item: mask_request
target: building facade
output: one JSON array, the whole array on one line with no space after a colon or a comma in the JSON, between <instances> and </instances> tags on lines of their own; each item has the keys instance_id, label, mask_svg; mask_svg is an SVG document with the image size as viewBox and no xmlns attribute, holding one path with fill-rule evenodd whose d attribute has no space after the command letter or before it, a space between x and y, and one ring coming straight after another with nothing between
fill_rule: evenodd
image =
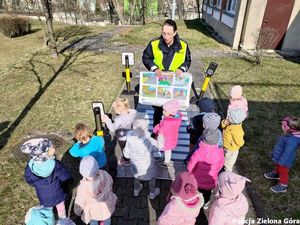
<instances>
[{"instance_id":1,"label":"building facade","mask_svg":"<svg viewBox=\"0 0 300 225\"><path fill-rule=\"evenodd\" d=\"M300 7L300 0L204 0L202 8L203 20L214 29L216 33L224 39L224 41L235 49L239 48L248 50L250 49L254 49L260 39L261 48L292 51L300 51L300 17L299 13Z\"/></svg>"}]
</instances>

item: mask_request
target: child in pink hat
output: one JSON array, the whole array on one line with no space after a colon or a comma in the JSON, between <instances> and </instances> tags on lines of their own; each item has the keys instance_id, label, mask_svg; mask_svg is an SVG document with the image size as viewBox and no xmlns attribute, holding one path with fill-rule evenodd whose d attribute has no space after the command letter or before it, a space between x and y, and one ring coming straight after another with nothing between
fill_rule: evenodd
<instances>
[{"instance_id":1,"label":"child in pink hat","mask_svg":"<svg viewBox=\"0 0 300 225\"><path fill-rule=\"evenodd\" d=\"M176 146L178 141L178 137L179 129L182 119L182 115L183 114L178 111L180 106L180 104L178 100L170 100L163 105L163 119L154 127L153 132L158 135L157 138L158 142L160 147L161 145L164 152L165 157L163 165L168 167L171 160L171 155L172 151Z\"/></svg>"},{"instance_id":2,"label":"child in pink hat","mask_svg":"<svg viewBox=\"0 0 300 225\"><path fill-rule=\"evenodd\" d=\"M247 116L248 118L248 104L247 99L242 96L242 88L240 85L236 85L232 87L230 93L229 92L230 98L230 102L228 106L228 111L230 110L241 109Z\"/></svg>"},{"instance_id":3,"label":"child in pink hat","mask_svg":"<svg viewBox=\"0 0 300 225\"><path fill-rule=\"evenodd\" d=\"M178 174L178 175L173 183L172 183L170 191L171 196L169 201L164 210L158 219L158 225L194 225L196 221L196 217L197 217L203 204L203 199L202 194L197 191L197 182L194 176L188 172L182 172Z\"/></svg>"},{"instance_id":4,"label":"child in pink hat","mask_svg":"<svg viewBox=\"0 0 300 225\"><path fill-rule=\"evenodd\" d=\"M251 181L245 177L239 175L232 172L225 171L225 172L220 173L218 181L218 192L216 198L211 207L209 214L209 225L233 225L244 224L245 218L248 211L248 202L246 198L242 192L244 189L246 181Z\"/></svg>"}]
</instances>

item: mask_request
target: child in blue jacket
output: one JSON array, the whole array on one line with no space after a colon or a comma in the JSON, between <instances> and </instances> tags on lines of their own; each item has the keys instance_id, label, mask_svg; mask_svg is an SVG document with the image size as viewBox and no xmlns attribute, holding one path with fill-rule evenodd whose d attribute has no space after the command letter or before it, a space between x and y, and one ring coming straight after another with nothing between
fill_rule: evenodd
<instances>
[{"instance_id":1,"label":"child in blue jacket","mask_svg":"<svg viewBox=\"0 0 300 225\"><path fill-rule=\"evenodd\" d=\"M97 136L93 136L92 130L86 125L82 123L80 123L75 126L75 139L79 141L73 145L70 150L70 154L74 157L80 157L82 158L86 156L93 156L97 161L100 169L105 169L107 164L107 160L104 148L104 141L103 137Z\"/></svg>"},{"instance_id":2,"label":"child in blue jacket","mask_svg":"<svg viewBox=\"0 0 300 225\"><path fill-rule=\"evenodd\" d=\"M287 191L288 183L288 173L294 162L296 157L296 153L297 149L300 145L300 118L292 116L288 116L281 121L284 134L280 136L272 152L272 160L276 165L275 170L265 173L264 176L265 178L279 180L279 183L276 185L271 187L271 191L278 193Z\"/></svg>"},{"instance_id":3,"label":"child in blue jacket","mask_svg":"<svg viewBox=\"0 0 300 225\"><path fill-rule=\"evenodd\" d=\"M25 178L28 184L34 187L41 206L46 207L52 207L56 206L57 211L60 218L66 218L66 212L65 208L64 201L67 195L63 187L66 182L71 179L71 175L64 167L60 162L55 159L55 149L51 140L44 138L38 138L36 139L32 139L26 142L21 146L20 150L24 153L29 154L31 158L27 165L25 169Z\"/></svg>"}]
</instances>

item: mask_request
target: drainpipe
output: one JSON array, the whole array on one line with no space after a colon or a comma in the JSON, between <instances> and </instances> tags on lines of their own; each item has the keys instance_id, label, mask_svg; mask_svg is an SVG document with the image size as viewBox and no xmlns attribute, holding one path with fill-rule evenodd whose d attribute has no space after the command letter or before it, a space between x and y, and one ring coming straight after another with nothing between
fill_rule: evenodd
<instances>
[{"instance_id":1,"label":"drainpipe","mask_svg":"<svg viewBox=\"0 0 300 225\"><path fill-rule=\"evenodd\" d=\"M239 50L243 49L243 46L245 34L246 26L248 19L249 15L249 11L250 5L252 1L253 0L245 0L247 1L246 5L246 9L245 9L246 11L244 15L242 29L240 38L239 42L238 49Z\"/></svg>"}]
</instances>

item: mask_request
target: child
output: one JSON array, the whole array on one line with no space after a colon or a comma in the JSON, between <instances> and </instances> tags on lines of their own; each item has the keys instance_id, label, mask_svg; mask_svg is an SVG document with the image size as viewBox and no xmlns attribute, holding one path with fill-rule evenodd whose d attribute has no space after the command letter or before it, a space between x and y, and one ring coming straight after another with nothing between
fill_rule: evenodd
<instances>
[{"instance_id":1,"label":"child","mask_svg":"<svg viewBox=\"0 0 300 225\"><path fill-rule=\"evenodd\" d=\"M105 113L102 117L102 121L107 124L106 125L110 132L114 132L118 140L119 145L121 149L122 156L123 156L121 160L118 162L121 164L125 164L130 162L127 161L129 160L124 157L123 150L126 144L126 135L128 131L132 129L132 125L133 121L135 118L136 114L136 110L134 109L129 109L130 105L129 104L129 100L125 98L117 98L113 103L113 108L116 114L117 114L115 118L114 123Z\"/></svg>"},{"instance_id":2,"label":"child","mask_svg":"<svg viewBox=\"0 0 300 225\"><path fill-rule=\"evenodd\" d=\"M99 170L98 164L94 157L90 156L86 156L81 160L80 165L80 172L83 177L77 189L77 195L75 200L74 211L76 215L81 216L82 221L87 224L94 225L100 224L99 221L103 221L103 225L110 225L111 221L111 216L115 209L117 197L112 191L113 181L111 177L107 172L103 170Z\"/></svg>"},{"instance_id":3,"label":"child","mask_svg":"<svg viewBox=\"0 0 300 225\"><path fill-rule=\"evenodd\" d=\"M36 207L33 207L28 210L25 217L25 224L28 225L55 225L55 219L52 207L47 207L40 206Z\"/></svg>"},{"instance_id":4,"label":"child","mask_svg":"<svg viewBox=\"0 0 300 225\"><path fill-rule=\"evenodd\" d=\"M89 155L93 156L97 161L100 169L105 169L107 164L107 160L104 148L104 141L103 137L97 136L93 136L92 130L86 125L82 123L80 123L75 126L75 138L78 142L73 145L70 150L70 154L74 157L80 157L82 158Z\"/></svg>"},{"instance_id":5,"label":"child","mask_svg":"<svg viewBox=\"0 0 300 225\"><path fill-rule=\"evenodd\" d=\"M224 148L225 156L224 169L227 171L232 171L234 165L236 161L238 156L239 150L244 144L244 132L242 126L242 122L246 117L246 116L245 112L240 109L235 109L237 110L229 110L227 117L227 119L223 120L221 124L223 129L223 136Z\"/></svg>"},{"instance_id":6,"label":"child","mask_svg":"<svg viewBox=\"0 0 300 225\"><path fill-rule=\"evenodd\" d=\"M40 204L45 207L52 207L56 206L57 211L60 218L66 218L66 212L65 208L64 201L67 195L63 187L66 182L71 179L70 174L59 161L55 160L55 149L51 140L44 138L38 138L36 139L32 139L26 142L21 146L20 150L24 153L30 154L31 158L27 165L25 169L25 178L28 183L35 188Z\"/></svg>"},{"instance_id":7,"label":"child","mask_svg":"<svg viewBox=\"0 0 300 225\"><path fill-rule=\"evenodd\" d=\"M163 105L163 114L164 118L154 127L153 132L158 135L157 139L163 146L162 151L163 149L165 157L163 165L164 166L168 167L170 163L172 150L176 147L178 140L178 134L182 119L182 113L178 112L180 104L179 101L175 100L170 100Z\"/></svg>"},{"instance_id":8,"label":"child","mask_svg":"<svg viewBox=\"0 0 300 225\"><path fill-rule=\"evenodd\" d=\"M218 147L219 134L218 129L205 129L202 134L200 143L198 148L192 156L187 166L187 170L194 175L196 179L198 184L199 192L203 194L204 198L204 207L207 208L210 198L212 190L216 187L217 183L217 179L219 171L221 170L224 164L224 152L222 148Z\"/></svg>"},{"instance_id":9,"label":"child","mask_svg":"<svg viewBox=\"0 0 300 225\"><path fill-rule=\"evenodd\" d=\"M240 85L236 85L232 87L230 93L230 103L228 106L228 111L231 110L238 109L242 109L242 110L246 115L248 118L248 103L246 99L242 95L242 88Z\"/></svg>"},{"instance_id":10,"label":"child","mask_svg":"<svg viewBox=\"0 0 300 225\"><path fill-rule=\"evenodd\" d=\"M242 176L236 174L232 172L225 172L220 173L218 181L218 192L215 200L212 205L210 209L209 216L209 225L235 225L244 224L246 214L247 214L249 206L246 198L242 192L245 186L246 181L250 181L250 180Z\"/></svg>"},{"instance_id":11,"label":"child","mask_svg":"<svg viewBox=\"0 0 300 225\"><path fill-rule=\"evenodd\" d=\"M133 130L128 132L126 145L124 149L124 156L130 160L131 170L134 177L134 188L133 195L138 196L143 187L139 180L149 181L149 187L150 191L149 196L150 199L154 199L160 194L160 189L156 187L156 182L155 178L156 174L156 168L154 156L154 151L158 152L157 145L157 141L153 139L148 131L148 121L144 119L136 119L133 124Z\"/></svg>"},{"instance_id":12,"label":"child","mask_svg":"<svg viewBox=\"0 0 300 225\"><path fill-rule=\"evenodd\" d=\"M191 120L190 124L187 128L187 132L190 133L190 149L191 151L198 141L204 129L203 124L203 116L207 113L213 112L214 110L214 103L212 99L205 97L203 98L201 98L197 103L200 113L191 118Z\"/></svg>"},{"instance_id":13,"label":"child","mask_svg":"<svg viewBox=\"0 0 300 225\"><path fill-rule=\"evenodd\" d=\"M196 217L197 217L203 204L203 198L201 194L197 190L197 182L194 176L187 172L182 172L178 174L175 180L172 184L170 189L171 195L170 199L164 210L158 219L158 225L194 225L196 221Z\"/></svg>"},{"instance_id":14,"label":"child","mask_svg":"<svg viewBox=\"0 0 300 225\"><path fill-rule=\"evenodd\" d=\"M282 125L282 129L284 134L280 136L273 150L272 155L272 160L276 165L275 170L265 173L264 177L268 179L272 179L279 180L279 183L276 185L271 187L271 191L278 193L287 191L288 183L288 173L294 162L296 157L296 153L297 149L300 145L300 118L292 116L288 116L281 121Z\"/></svg>"},{"instance_id":15,"label":"child","mask_svg":"<svg viewBox=\"0 0 300 225\"><path fill-rule=\"evenodd\" d=\"M205 113L203 116L202 120L202 124L201 124L204 130L207 129L213 129L217 131L219 136L218 141L218 146L222 148L223 146L223 138L222 133L218 127L220 126L221 118L217 113L211 112L213 113ZM196 144L191 150L187 156L185 160L186 165L187 164L194 152L198 149L200 141L201 141L202 137L200 136L196 143ZM202 130L202 132L201 135L203 132Z\"/></svg>"}]
</instances>

